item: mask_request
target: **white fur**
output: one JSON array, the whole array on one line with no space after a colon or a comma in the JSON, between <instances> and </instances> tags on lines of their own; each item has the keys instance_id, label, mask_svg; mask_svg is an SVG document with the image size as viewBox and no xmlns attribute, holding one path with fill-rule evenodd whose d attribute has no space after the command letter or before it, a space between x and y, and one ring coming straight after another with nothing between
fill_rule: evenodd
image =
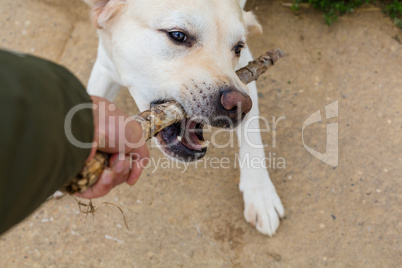
<instances>
[{"instance_id":1,"label":"white fur","mask_svg":"<svg viewBox=\"0 0 402 268\"><path fill-rule=\"evenodd\" d=\"M117 94L120 86L128 87L140 110L148 109L151 101L158 99L174 99L180 102L191 116L198 116L202 111L194 106L196 102L202 103L205 108L201 94L196 94L193 100L189 95L188 88L196 85L207 93L212 94L219 89L219 83L227 83L250 95L253 101L253 108L245 119L259 114L256 83L251 83L247 87L240 82L233 69L246 65L252 58L249 48L244 48L240 61L233 55L232 46L247 35L247 27L260 27L251 13L245 16L242 10L247 0L196 0L192 1L182 0L127 0L126 6L110 17L106 10L101 16L110 19L102 21L96 12L94 20L99 28L100 41L98 55L88 86L89 93L113 100ZM256 226L257 230L264 234L274 235L279 225L279 220L284 214L284 209L266 170L262 166L258 168L245 167L241 169L240 189L243 193L245 205L244 215L247 221ZM191 49L171 43L165 35L157 29L181 29L184 27L196 34L199 41ZM264 149L257 149L245 142L245 137L239 132L240 152L240 161L247 155L264 159ZM248 136L255 145L262 145L261 133L252 133ZM100 0L89 0L90 4L98 8ZM259 128L257 120L250 127ZM242 20L250 20L251 26ZM238 130L244 130L244 124Z\"/></svg>"},{"instance_id":2,"label":"white fur","mask_svg":"<svg viewBox=\"0 0 402 268\"><path fill-rule=\"evenodd\" d=\"M246 220L253 225L262 233L270 236L274 235L279 225L279 218L284 217L284 208L272 182L271 181L267 169L261 165L260 167L243 165L240 171L240 190L243 194L245 206L244 215ZM253 108L246 116L242 125L238 129L238 134L240 146L239 155L240 163L248 153L251 160L252 158L265 159L265 154L264 149L255 148L263 144L260 132L251 132L247 133L246 124L250 118L259 116L257 87L255 82L248 84L249 94L253 102ZM239 65L241 67L245 66L248 62L252 60L252 56L250 51L247 47L242 53ZM251 120L247 126L250 129L260 129L259 120Z\"/></svg>"}]
</instances>

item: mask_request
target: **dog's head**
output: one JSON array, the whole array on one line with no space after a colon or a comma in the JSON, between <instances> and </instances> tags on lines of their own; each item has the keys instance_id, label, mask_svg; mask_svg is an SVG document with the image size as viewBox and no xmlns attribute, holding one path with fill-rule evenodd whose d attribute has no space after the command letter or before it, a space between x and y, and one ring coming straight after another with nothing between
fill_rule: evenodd
<instances>
[{"instance_id":1,"label":"dog's head","mask_svg":"<svg viewBox=\"0 0 402 268\"><path fill-rule=\"evenodd\" d=\"M169 100L177 100L184 108L189 119L167 128L157 136L157 140L166 154L185 161L197 160L205 155L206 150L202 135L203 124L225 128L235 128L252 106L247 87L240 81L235 72L242 50L245 45L245 39L248 34L261 31L261 27L252 13L243 11L240 5L242 0L87 0L92 6L92 19L100 30L101 44L112 60L123 84L128 87L141 111L151 106Z\"/></svg>"}]
</instances>

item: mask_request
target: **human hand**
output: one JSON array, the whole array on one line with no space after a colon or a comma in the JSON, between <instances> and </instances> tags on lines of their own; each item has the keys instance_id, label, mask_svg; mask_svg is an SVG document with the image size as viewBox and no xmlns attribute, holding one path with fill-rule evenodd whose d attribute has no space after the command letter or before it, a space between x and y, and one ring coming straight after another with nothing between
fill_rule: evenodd
<instances>
[{"instance_id":1,"label":"human hand","mask_svg":"<svg viewBox=\"0 0 402 268\"><path fill-rule=\"evenodd\" d=\"M94 156L97 150L107 153L112 154L109 162L110 166L104 170L96 184L83 193L77 195L77 196L90 199L104 196L110 192L113 188L125 182L130 185L134 185L140 176L144 166L148 163L149 157L149 153L144 141L141 125L132 119L120 110L112 103L102 97L91 96L93 103L93 113L95 128L95 136L92 151L87 161Z\"/></svg>"}]
</instances>

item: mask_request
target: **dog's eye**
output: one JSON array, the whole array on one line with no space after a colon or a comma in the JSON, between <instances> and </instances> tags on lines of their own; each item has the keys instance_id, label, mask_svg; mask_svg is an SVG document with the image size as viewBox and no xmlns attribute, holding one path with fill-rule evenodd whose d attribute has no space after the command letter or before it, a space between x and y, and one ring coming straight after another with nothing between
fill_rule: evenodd
<instances>
[{"instance_id":1,"label":"dog's eye","mask_svg":"<svg viewBox=\"0 0 402 268\"><path fill-rule=\"evenodd\" d=\"M183 42L187 41L187 37L183 32L177 31L172 31L174 32L169 32L170 37L174 40L179 42Z\"/></svg>"},{"instance_id":2,"label":"dog's eye","mask_svg":"<svg viewBox=\"0 0 402 268\"><path fill-rule=\"evenodd\" d=\"M234 51L237 57L240 57L241 55L241 51L244 47L244 44L240 43L234 47Z\"/></svg>"}]
</instances>

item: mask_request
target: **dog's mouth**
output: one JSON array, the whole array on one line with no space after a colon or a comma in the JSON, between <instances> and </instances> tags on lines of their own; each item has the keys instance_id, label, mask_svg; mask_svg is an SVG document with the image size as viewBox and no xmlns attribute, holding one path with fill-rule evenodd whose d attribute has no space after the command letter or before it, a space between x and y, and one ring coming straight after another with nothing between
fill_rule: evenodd
<instances>
[{"instance_id":1,"label":"dog's mouth","mask_svg":"<svg viewBox=\"0 0 402 268\"><path fill-rule=\"evenodd\" d=\"M209 142L204 140L203 133L203 124L193 121L192 119L186 118L181 121L170 126L164 129L158 133L156 137L161 148L167 155L185 162L189 162L196 161L200 159L205 156Z\"/></svg>"}]
</instances>

